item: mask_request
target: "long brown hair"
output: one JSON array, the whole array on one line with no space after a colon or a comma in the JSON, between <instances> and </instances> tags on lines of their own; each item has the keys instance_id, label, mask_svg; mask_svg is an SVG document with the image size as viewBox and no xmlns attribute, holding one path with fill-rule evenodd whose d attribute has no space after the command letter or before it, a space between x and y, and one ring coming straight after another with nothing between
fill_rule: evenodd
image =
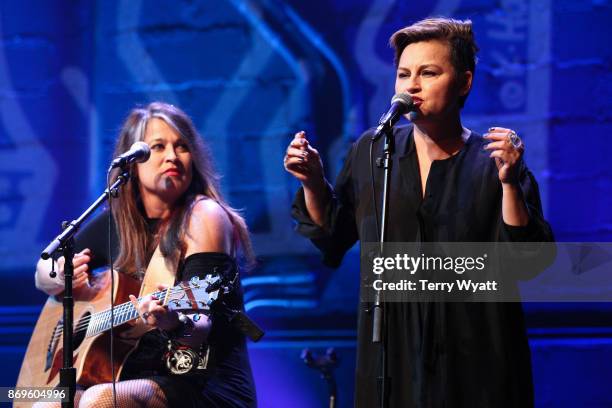
<instances>
[{"instance_id":1,"label":"long brown hair","mask_svg":"<svg viewBox=\"0 0 612 408\"><path fill-rule=\"evenodd\" d=\"M197 197L203 195L217 202L226 212L234 228L235 234L234 245L239 248L247 264L252 264L254 256L247 226L244 220L237 211L229 206L223 198L218 185L219 177L213 167L210 153L202 138L198 133L188 115L175 106L161 102L153 102L145 107L133 109L128 116L123 125L115 148L114 157L128 150L134 142L144 140L147 123L154 118L161 119L176 131L186 143L192 156L192 180L187 190L177 202L169 218L161 224L156 238L149 230L139 190L139 184L134 163L130 167L130 177L117 198L113 199L113 214L120 241L120 248L115 267L122 272L134 275L143 273L158 243L162 254L174 267L178 267L184 252L184 238L193 206ZM116 177L119 170L115 170L111 175L112 179Z\"/></svg>"}]
</instances>

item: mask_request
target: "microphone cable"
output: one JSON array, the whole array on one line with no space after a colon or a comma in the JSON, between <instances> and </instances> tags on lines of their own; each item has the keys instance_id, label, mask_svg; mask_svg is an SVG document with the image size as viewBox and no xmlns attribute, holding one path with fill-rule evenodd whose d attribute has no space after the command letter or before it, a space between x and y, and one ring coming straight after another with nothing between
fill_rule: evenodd
<instances>
[{"instance_id":1,"label":"microphone cable","mask_svg":"<svg viewBox=\"0 0 612 408\"><path fill-rule=\"evenodd\" d=\"M111 376L112 386L113 404L114 408L117 408L116 382L115 378L114 355L114 298L115 284L112 249L112 204L113 194L110 188L111 186L110 182L111 168L107 172L106 180L108 196L108 205L109 209L108 214L108 218L107 241L111 281L110 300L110 316L111 320L110 331L110 356Z\"/></svg>"},{"instance_id":2,"label":"microphone cable","mask_svg":"<svg viewBox=\"0 0 612 408\"><path fill-rule=\"evenodd\" d=\"M379 219L377 205L377 201L375 184L374 179L373 151L373 146L375 142L372 138L369 145L369 158L370 176L372 195L372 200L374 208L374 216L375 220L377 237L377 241L380 242L380 232Z\"/></svg>"}]
</instances>

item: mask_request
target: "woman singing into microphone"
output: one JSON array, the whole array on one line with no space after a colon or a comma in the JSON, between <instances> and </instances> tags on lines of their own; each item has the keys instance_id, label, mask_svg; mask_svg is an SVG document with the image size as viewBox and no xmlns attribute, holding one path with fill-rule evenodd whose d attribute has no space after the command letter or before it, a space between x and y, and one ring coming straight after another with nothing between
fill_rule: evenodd
<instances>
[{"instance_id":1,"label":"woman singing into microphone","mask_svg":"<svg viewBox=\"0 0 612 408\"><path fill-rule=\"evenodd\" d=\"M472 87L475 72L477 47L474 40L471 22L440 18L422 20L393 34L390 42L395 51L395 92L409 94L416 107L408 116L412 124L394 128L395 152L392 156L389 217L386 240L390 242L458 242L549 241L553 239L551 230L543 215L536 181L522 159L525 147L514 131L494 125L482 136L462 125L461 112ZM387 332L383 337L387 353L385 377L387 407L533 407L530 354L520 303L397 302L384 304ZM304 131L297 133L287 149L284 163L285 169L302 183L292 207L298 232L311 239L322 252L325 264L338 266L347 250L357 242L379 242L374 201L380 212L383 168L373 168L377 197L372 197L370 161L371 129L355 142L333 187L326 180L318 151L310 144ZM355 402L358 407L378 407L379 354L372 340L372 316L366 312L368 305L362 303L359 315ZM373 145L375 157L381 156L383 141L381 137Z\"/></svg>"}]
</instances>

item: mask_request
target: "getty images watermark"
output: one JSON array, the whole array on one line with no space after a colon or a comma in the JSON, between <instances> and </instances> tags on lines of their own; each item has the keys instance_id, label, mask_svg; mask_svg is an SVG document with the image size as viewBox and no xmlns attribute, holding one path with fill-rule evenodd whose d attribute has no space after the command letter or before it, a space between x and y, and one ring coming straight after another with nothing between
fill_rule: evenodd
<instances>
[{"instance_id":1,"label":"getty images watermark","mask_svg":"<svg viewBox=\"0 0 612 408\"><path fill-rule=\"evenodd\" d=\"M361 301L373 302L379 292L387 302L406 302L417 301L436 302L453 301L486 302L553 301L612 301L612 243L548 243L528 242L524 243L385 243L383 247L378 243L364 243L361 247Z\"/></svg>"},{"instance_id":2,"label":"getty images watermark","mask_svg":"<svg viewBox=\"0 0 612 408\"><path fill-rule=\"evenodd\" d=\"M378 256L373 258L372 272L376 275L380 275L387 271L400 271L413 275L420 271L425 272L437 271L442 272L447 272L451 271L459 275L473 271L483 271L486 267L487 254L477 257L426 256L422 254L418 256L411 256L406 253L398 254L393 257ZM465 291L497 291L498 282L494 280L482 282L469 279L458 279L448 282L424 279L413 280L407 279L402 279L398 282L386 282L382 278L373 280L372 286L375 291L395 290L422 291L445 291L450 293L454 290Z\"/></svg>"}]
</instances>

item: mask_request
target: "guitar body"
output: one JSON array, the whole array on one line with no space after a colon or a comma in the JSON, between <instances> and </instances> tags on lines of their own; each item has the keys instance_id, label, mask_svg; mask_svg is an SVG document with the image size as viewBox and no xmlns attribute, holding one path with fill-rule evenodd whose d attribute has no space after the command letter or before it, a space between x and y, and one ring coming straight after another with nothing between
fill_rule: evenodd
<instances>
[{"instance_id":1,"label":"guitar body","mask_svg":"<svg viewBox=\"0 0 612 408\"><path fill-rule=\"evenodd\" d=\"M51 295L47 301L38 320L27 349L17 382L17 387L53 387L59 385L59 374L63 364L63 346L62 323L63 314L62 299ZM87 387L96 384L109 382L113 379L110 360L110 331L89 337L85 336L85 330L73 331L73 342L74 346L73 365L76 369L76 378L79 385ZM92 282L92 289L75 297L74 310L74 327L86 327L89 323L89 318L92 314L109 309L111 284L110 269L96 276ZM119 377L122 366L130 352L136 347L139 338L149 329L138 319L134 319L114 329L114 358L115 380ZM139 294L141 282L115 271L115 306L128 301L128 294Z\"/></svg>"},{"instance_id":2,"label":"guitar body","mask_svg":"<svg viewBox=\"0 0 612 408\"><path fill-rule=\"evenodd\" d=\"M114 272L116 285L114 297L115 301L114 315L112 319L108 308L110 299L110 271L106 271L91 278L91 288L81 291L74 297L73 356L73 366L76 370L76 381L79 386L88 387L96 384L112 382L113 378L110 359L110 327L114 326L113 356L114 374L115 381L119 378L124 364L130 353L134 350L143 334L152 329L140 319L136 307L129 300L129 294L145 294L152 285L146 285L121 273ZM25 388L42 387L56 387L60 381L60 371L63 366L63 316L62 299L51 295L47 301L37 322L25 355L16 386ZM172 287L164 288L152 293L168 310L178 312L194 312L209 317L212 305L219 296L229 290L220 277L208 274L202 279L194 277L188 282L182 282ZM154 282L166 283L161 279L174 280L172 275L161 276L152 274ZM32 405L28 403L16 403L14 407L28 407ZM176 369L185 369L181 366Z\"/></svg>"}]
</instances>

